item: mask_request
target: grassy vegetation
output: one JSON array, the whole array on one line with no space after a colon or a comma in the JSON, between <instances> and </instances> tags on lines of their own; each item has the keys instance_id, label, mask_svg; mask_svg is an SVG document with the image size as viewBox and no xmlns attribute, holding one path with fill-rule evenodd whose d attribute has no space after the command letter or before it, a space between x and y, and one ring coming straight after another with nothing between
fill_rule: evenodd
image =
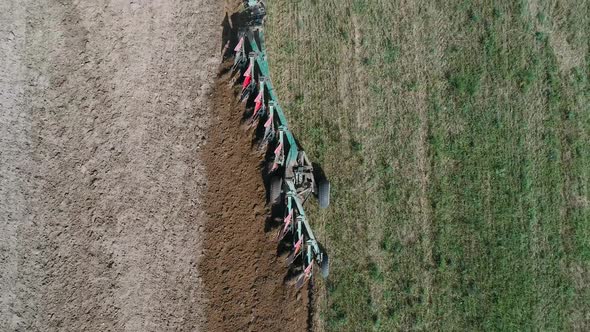
<instances>
[{"instance_id":1,"label":"grassy vegetation","mask_svg":"<svg viewBox=\"0 0 590 332\"><path fill-rule=\"evenodd\" d=\"M311 210L313 224L332 256L332 273L319 300L318 330L339 331L444 330L590 330L590 102L589 5L584 1L504 1L269 0L269 10L268 37L272 75L286 108L291 126L312 158L322 163L333 184L332 207L326 211Z\"/></svg>"}]
</instances>

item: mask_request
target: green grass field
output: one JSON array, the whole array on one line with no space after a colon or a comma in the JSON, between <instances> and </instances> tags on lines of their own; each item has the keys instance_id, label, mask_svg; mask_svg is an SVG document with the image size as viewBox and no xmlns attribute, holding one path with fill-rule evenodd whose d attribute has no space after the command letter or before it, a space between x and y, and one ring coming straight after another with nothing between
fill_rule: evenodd
<instances>
[{"instance_id":1,"label":"green grass field","mask_svg":"<svg viewBox=\"0 0 590 332\"><path fill-rule=\"evenodd\" d=\"M332 256L332 271L327 283L321 282L316 321L317 331L468 330L590 330L590 52L590 4L586 1L502 1L294 0L269 0L268 35L271 70L293 130L312 159L322 163L333 184L332 205L326 212L310 207L313 226Z\"/></svg>"}]
</instances>

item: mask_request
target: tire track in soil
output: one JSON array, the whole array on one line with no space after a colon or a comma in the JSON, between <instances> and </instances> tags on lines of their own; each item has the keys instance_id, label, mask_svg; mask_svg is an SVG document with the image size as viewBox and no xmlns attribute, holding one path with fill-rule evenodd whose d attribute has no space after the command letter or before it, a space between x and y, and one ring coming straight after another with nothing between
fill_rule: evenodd
<instances>
[{"instance_id":1,"label":"tire track in soil","mask_svg":"<svg viewBox=\"0 0 590 332\"><path fill-rule=\"evenodd\" d=\"M287 273L284 257L277 256L276 230L265 230L265 224L268 214L264 182L261 175L261 163L264 158L264 150L253 147L254 130L242 124L244 105L238 101L239 88L230 86L230 76L227 72L232 65L227 62L221 66L212 102L212 113L216 116L211 121L205 152L206 169L208 176L208 192L205 197L208 222L205 226L204 254L201 269L208 300L205 310L208 319L206 331L303 331L308 329L308 305L307 286L299 291L283 281Z\"/></svg>"}]
</instances>

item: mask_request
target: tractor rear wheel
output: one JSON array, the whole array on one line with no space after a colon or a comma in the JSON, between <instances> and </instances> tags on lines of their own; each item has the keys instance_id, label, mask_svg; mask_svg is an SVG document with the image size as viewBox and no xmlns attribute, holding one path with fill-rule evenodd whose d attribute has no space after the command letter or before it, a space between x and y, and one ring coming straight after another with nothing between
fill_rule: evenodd
<instances>
[{"instance_id":1,"label":"tractor rear wheel","mask_svg":"<svg viewBox=\"0 0 590 332\"><path fill-rule=\"evenodd\" d=\"M271 179L270 186L270 195L269 200L270 198L270 204L273 205L277 203L281 195L282 187L282 178L277 176L273 176Z\"/></svg>"},{"instance_id":2,"label":"tractor rear wheel","mask_svg":"<svg viewBox=\"0 0 590 332\"><path fill-rule=\"evenodd\" d=\"M322 208L326 208L329 206L330 198L330 183L327 179L323 179L319 182L318 187L318 194L319 206Z\"/></svg>"}]
</instances>

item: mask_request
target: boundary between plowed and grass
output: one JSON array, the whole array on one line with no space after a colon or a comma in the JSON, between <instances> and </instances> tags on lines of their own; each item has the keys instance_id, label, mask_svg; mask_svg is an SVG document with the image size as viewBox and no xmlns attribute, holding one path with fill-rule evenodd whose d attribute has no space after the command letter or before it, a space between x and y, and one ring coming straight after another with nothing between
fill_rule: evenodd
<instances>
[{"instance_id":1,"label":"boundary between plowed and grass","mask_svg":"<svg viewBox=\"0 0 590 332\"><path fill-rule=\"evenodd\" d=\"M200 268L202 272L207 301L205 312L207 318L206 331L240 331L245 330L278 331L309 330L309 295L307 286L299 290L284 282L288 271L283 258L279 256L279 246L276 241L276 230L267 205L268 197L268 180L265 174L265 149L259 148L255 127L250 126L247 120L247 110L249 106L239 102L238 97L240 90L235 84L238 77L230 72L232 62L229 56L236 39L238 28L243 22L239 15L229 11L222 24L223 30L224 59L215 85L212 103L212 117L204 155L209 182L205 199L206 211L209 219L205 227L204 254ZM237 1L227 1L225 7L231 10L239 7Z\"/></svg>"}]
</instances>

